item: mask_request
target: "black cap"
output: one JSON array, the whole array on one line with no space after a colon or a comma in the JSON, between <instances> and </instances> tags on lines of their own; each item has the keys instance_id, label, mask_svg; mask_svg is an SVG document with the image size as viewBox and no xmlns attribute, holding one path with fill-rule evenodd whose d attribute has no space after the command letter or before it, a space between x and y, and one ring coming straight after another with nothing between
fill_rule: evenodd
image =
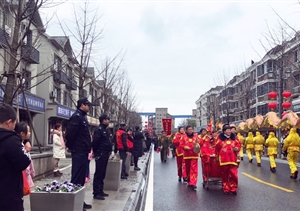
<instances>
[{"instance_id":1,"label":"black cap","mask_svg":"<svg viewBox=\"0 0 300 211\"><path fill-rule=\"evenodd\" d=\"M102 121L106 119L110 120L110 117L108 115L104 114L102 114L99 118L100 123L102 123Z\"/></svg>"},{"instance_id":2,"label":"black cap","mask_svg":"<svg viewBox=\"0 0 300 211\"><path fill-rule=\"evenodd\" d=\"M87 98L81 98L83 99L79 99L77 102L77 108L80 108L82 104L92 106L94 105L90 102L89 101Z\"/></svg>"},{"instance_id":3,"label":"black cap","mask_svg":"<svg viewBox=\"0 0 300 211\"><path fill-rule=\"evenodd\" d=\"M223 132L227 130L227 129L231 129L230 125L228 124L224 124L222 130Z\"/></svg>"},{"instance_id":4,"label":"black cap","mask_svg":"<svg viewBox=\"0 0 300 211\"><path fill-rule=\"evenodd\" d=\"M121 127L126 126L126 123L123 122L121 123L120 124Z\"/></svg>"}]
</instances>

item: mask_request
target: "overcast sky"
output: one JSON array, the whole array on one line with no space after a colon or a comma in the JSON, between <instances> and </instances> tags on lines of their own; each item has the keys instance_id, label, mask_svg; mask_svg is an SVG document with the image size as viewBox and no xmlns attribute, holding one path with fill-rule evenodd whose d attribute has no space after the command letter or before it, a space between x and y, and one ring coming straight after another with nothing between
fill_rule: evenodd
<instances>
[{"instance_id":1,"label":"overcast sky","mask_svg":"<svg viewBox=\"0 0 300 211\"><path fill-rule=\"evenodd\" d=\"M287 21L298 30L300 17L300 7L296 0L292 1L284 1L272 3L272 1L248 1L241 3L243 1L183 1L179 2L173 1L100 1L90 1L93 8L99 7L99 14L102 15L99 25L104 28L104 37L97 45L99 61L107 56L113 57L121 50L127 50L124 65L127 70L136 92L139 103L139 111L150 112L155 111L155 107L169 107L169 114L191 114L191 109L196 108L195 101L210 88L217 85L217 77L224 72L232 77L237 71L242 72L245 66L249 66L251 60L258 61L266 53L259 40L264 40L263 33L267 32L267 24L272 28L278 28L278 18L272 9L273 8ZM55 11L61 20L71 20L73 16L73 3L84 2L70 0L58 7L41 11L43 18L48 17ZM48 35L64 35L54 17L47 29Z\"/></svg>"}]
</instances>

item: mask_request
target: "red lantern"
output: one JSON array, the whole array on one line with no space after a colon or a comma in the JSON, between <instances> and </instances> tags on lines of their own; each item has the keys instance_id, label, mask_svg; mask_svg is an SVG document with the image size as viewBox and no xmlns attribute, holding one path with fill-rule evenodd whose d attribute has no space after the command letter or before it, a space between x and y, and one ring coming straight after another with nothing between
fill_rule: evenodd
<instances>
[{"instance_id":1,"label":"red lantern","mask_svg":"<svg viewBox=\"0 0 300 211\"><path fill-rule=\"evenodd\" d=\"M272 99L276 99L277 97L277 93L275 92L270 92L269 94L268 92L268 97Z\"/></svg>"},{"instance_id":2,"label":"red lantern","mask_svg":"<svg viewBox=\"0 0 300 211\"><path fill-rule=\"evenodd\" d=\"M285 111L285 112L282 113L282 117L283 117L287 114L289 113Z\"/></svg>"},{"instance_id":3,"label":"red lantern","mask_svg":"<svg viewBox=\"0 0 300 211\"><path fill-rule=\"evenodd\" d=\"M272 110L274 110L277 106L278 105L274 102L270 102L268 105L268 107Z\"/></svg>"},{"instance_id":4,"label":"red lantern","mask_svg":"<svg viewBox=\"0 0 300 211\"><path fill-rule=\"evenodd\" d=\"M286 99L290 98L292 94L292 93L288 91L284 91L282 94L282 96Z\"/></svg>"},{"instance_id":5,"label":"red lantern","mask_svg":"<svg viewBox=\"0 0 300 211\"><path fill-rule=\"evenodd\" d=\"M287 109L291 107L291 103L289 102L284 102L283 104L282 102L282 107L285 109Z\"/></svg>"}]
</instances>

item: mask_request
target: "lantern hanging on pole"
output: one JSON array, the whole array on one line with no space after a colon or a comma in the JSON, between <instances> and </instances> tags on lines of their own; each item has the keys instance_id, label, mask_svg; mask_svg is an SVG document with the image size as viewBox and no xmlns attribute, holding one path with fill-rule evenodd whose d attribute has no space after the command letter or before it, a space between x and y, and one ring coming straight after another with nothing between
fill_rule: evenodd
<instances>
[{"instance_id":1,"label":"lantern hanging on pole","mask_svg":"<svg viewBox=\"0 0 300 211\"><path fill-rule=\"evenodd\" d=\"M289 102L283 102L282 105L282 107L286 110L291 107L291 103Z\"/></svg>"},{"instance_id":2,"label":"lantern hanging on pole","mask_svg":"<svg viewBox=\"0 0 300 211\"><path fill-rule=\"evenodd\" d=\"M268 106L272 111L277 107L277 103L274 102L270 102L268 105Z\"/></svg>"},{"instance_id":3,"label":"lantern hanging on pole","mask_svg":"<svg viewBox=\"0 0 300 211\"><path fill-rule=\"evenodd\" d=\"M268 95L269 98L273 100L277 98L277 93L275 92L269 92Z\"/></svg>"},{"instance_id":4,"label":"lantern hanging on pole","mask_svg":"<svg viewBox=\"0 0 300 211\"><path fill-rule=\"evenodd\" d=\"M284 91L282 94L282 95L284 98L286 100L291 97L292 93L288 91Z\"/></svg>"}]
</instances>

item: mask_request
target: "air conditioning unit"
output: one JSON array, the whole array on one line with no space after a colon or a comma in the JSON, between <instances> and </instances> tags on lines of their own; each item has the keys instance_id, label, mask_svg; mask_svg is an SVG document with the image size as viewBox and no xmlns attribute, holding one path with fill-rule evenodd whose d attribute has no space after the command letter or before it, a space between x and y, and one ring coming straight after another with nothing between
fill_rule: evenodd
<instances>
[{"instance_id":1,"label":"air conditioning unit","mask_svg":"<svg viewBox=\"0 0 300 211\"><path fill-rule=\"evenodd\" d=\"M5 25L5 31L10 37L11 35L11 27L7 25Z\"/></svg>"},{"instance_id":2,"label":"air conditioning unit","mask_svg":"<svg viewBox=\"0 0 300 211\"><path fill-rule=\"evenodd\" d=\"M57 96L57 90L55 88L52 92L51 90L50 97L52 98L56 98Z\"/></svg>"}]
</instances>

